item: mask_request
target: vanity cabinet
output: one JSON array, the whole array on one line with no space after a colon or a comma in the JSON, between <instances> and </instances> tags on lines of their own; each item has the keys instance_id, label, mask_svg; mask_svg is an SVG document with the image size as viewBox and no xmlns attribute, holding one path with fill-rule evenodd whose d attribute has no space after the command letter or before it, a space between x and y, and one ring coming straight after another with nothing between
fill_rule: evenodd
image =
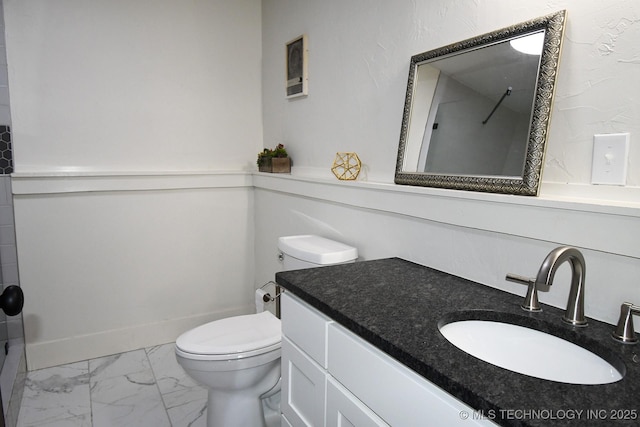
<instances>
[{"instance_id":1,"label":"vanity cabinet","mask_svg":"<svg viewBox=\"0 0 640 427\"><path fill-rule=\"evenodd\" d=\"M344 427L348 426L367 427L385 427L390 425L385 422L355 396L331 376L327 376L326 421L326 427Z\"/></svg>"},{"instance_id":2,"label":"vanity cabinet","mask_svg":"<svg viewBox=\"0 0 640 427\"><path fill-rule=\"evenodd\" d=\"M346 426L367 427L396 426L495 426L491 421L474 419L474 410L427 380L288 292L282 294L281 309L283 335L282 344L282 426L302 426L329 427Z\"/></svg>"},{"instance_id":3,"label":"vanity cabinet","mask_svg":"<svg viewBox=\"0 0 640 427\"><path fill-rule=\"evenodd\" d=\"M283 419L283 426L325 426L325 419L327 352L327 329L329 324L333 323L330 319L288 293L281 294L282 340L282 391L281 408Z\"/></svg>"},{"instance_id":4,"label":"vanity cabinet","mask_svg":"<svg viewBox=\"0 0 640 427\"><path fill-rule=\"evenodd\" d=\"M326 370L320 366L299 347L294 344L284 336L282 342L282 395L281 408L283 415L292 426L324 426L326 386Z\"/></svg>"}]
</instances>

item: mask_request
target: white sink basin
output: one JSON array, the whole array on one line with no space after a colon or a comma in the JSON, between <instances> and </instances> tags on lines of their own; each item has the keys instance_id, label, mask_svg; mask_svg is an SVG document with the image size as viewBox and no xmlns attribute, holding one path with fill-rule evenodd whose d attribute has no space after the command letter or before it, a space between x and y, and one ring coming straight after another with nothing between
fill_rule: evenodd
<instances>
[{"instance_id":1,"label":"white sink basin","mask_svg":"<svg viewBox=\"0 0 640 427\"><path fill-rule=\"evenodd\" d=\"M448 341L460 349L488 363L516 372L538 378L570 384L604 384L618 381L623 377L618 370L602 358L587 350L568 341L543 332L512 324L491 321L475 320L464 320L446 324L440 327L440 331Z\"/></svg>"}]
</instances>

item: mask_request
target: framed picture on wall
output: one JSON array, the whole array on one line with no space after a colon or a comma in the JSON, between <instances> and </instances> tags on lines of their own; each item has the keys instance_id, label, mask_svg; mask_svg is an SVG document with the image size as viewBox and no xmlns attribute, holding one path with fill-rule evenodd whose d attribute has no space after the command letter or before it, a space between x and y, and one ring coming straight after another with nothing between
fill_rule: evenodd
<instances>
[{"instance_id":1,"label":"framed picture on wall","mask_svg":"<svg viewBox=\"0 0 640 427\"><path fill-rule=\"evenodd\" d=\"M290 98L308 95L307 60L307 36L303 34L287 43L286 46L286 97Z\"/></svg>"}]
</instances>

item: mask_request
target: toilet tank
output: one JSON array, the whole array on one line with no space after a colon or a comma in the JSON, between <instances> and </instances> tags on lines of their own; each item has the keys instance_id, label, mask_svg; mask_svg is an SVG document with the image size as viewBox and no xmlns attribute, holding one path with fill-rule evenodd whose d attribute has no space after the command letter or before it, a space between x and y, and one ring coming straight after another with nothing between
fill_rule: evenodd
<instances>
[{"instance_id":1,"label":"toilet tank","mask_svg":"<svg viewBox=\"0 0 640 427\"><path fill-rule=\"evenodd\" d=\"M280 237L278 241L278 248L280 252L283 263L284 270L292 270L339 264L354 262L358 256L357 249L342 243L314 235L299 235L293 236Z\"/></svg>"}]
</instances>

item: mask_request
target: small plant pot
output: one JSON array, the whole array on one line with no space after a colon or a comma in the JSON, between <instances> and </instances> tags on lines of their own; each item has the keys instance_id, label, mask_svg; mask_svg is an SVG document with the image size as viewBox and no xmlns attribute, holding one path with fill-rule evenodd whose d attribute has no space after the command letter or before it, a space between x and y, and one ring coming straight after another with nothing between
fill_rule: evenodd
<instances>
[{"instance_id":1,"label":"small plant pot","mask_svg":"<svg viewBox=\"0 0 640 427\"><path fill-rule=\"evenodd\" d=\"M258 164L259 170L261 172L272 172L272 158L270 157L265 157L260 160L259 166Z\"/></svg>"},{"instance_id":2,"label":"small plant pot","mask_svg":"<svg viewBox=\"0 0 640 427\"><path fill-rule=\"evenodd\" d=\"M275 157L271 159L271 173L291 173L291 160L289 157L279 158Z\"/></svg>"}]
</instances>

